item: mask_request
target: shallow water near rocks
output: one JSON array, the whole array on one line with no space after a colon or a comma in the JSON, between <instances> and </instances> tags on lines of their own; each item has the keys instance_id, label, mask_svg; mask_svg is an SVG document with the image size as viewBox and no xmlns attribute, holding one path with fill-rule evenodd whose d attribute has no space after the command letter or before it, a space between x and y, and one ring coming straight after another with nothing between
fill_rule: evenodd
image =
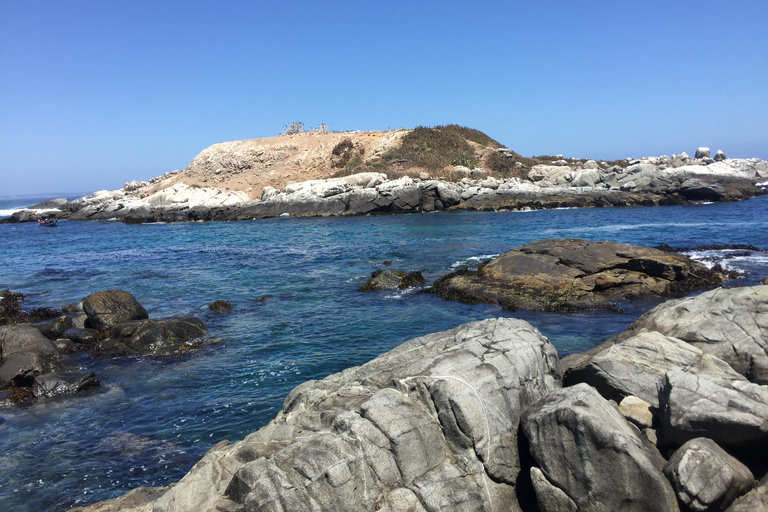
<instances>
[{"instance_id":1,"label":"shallow water near rocks","mask_svg":"<svg viewBox=\"0 0 768 512\"><path fill-rule=\"evenodd\" d=\"M411 338L481 319L500 316L523 318L536 326L563 354L585 350L621 331L656 302L635 302L623 313L594 311L565 314L505 311L492 305L462 305L410 290L363 294L355 290L387 259L393 269L421 270L428 282L462 265L473 266L514 247L542 238L566 237L625 242L651 246L693 247L706 244L749 244L768 247L768 196L740 203L645 208L580 209L497 213L472 212L373 217L296 219L290 218L231 223L127 225L121 223L61 222L55 229L29 224L0 226L0 287L29 295L25 306L61 307L96 291L118 288L130 291L154 318L197 315L220 342L181 358L82 359L81 363L98 373L103 387L89 394L15 409L0 409L0 510L31 511L62 510L116 496L140 485L160 486L178 480L213 444L225 439L235 442L273 419L288 392L299 383L361 364ZM723 263L748 274L728 285L756 284L768 276L768 252L742 254ZM232 313L218 314L206 309L215 300L232 301ZM693 257L720 257L728 251L704 252Z\"/></svg>"}]
</instances>

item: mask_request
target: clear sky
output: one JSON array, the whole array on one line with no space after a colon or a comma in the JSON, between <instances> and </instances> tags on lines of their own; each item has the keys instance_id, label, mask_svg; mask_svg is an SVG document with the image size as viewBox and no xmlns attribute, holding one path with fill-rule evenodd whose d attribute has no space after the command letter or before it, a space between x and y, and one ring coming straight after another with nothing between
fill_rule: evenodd
<instances>
[{"instance_id":1,"label":"clear sky","mask_svg":"<svg viewBox=\"0 0 768 512\"><path fill-rule=\"evenodd\" d=\"M113 0L0 0L0 195L120 188L127 180L145 180L188 165L198 152L217 142L277 135L289 122L300 121L309 127L327 122L333 130L369 130L455 123L480 129L522 155L556 154L607 159L693 152L699 145L724 150L729 157L768 157L768 2L761 0L704 1L700 0L468 2L464 1L308 2Z\"/></svg>"}]
</instances>

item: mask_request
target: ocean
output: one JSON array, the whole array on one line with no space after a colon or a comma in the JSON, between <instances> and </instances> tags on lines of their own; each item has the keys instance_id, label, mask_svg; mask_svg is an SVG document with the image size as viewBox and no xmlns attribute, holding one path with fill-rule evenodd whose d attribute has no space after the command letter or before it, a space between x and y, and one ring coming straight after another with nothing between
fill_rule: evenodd
<instances>
[{"instance_id":1,"label":"ocean","mask_svg":"<svg viewBox=\"0 0 768 512\"><path fill-rule=\"evenodd\" d=\"M219 343L180 358L79 359L80 363L99 374L103 387L85 395L0 411L0 511L58 511L117 496L137 486L163 486L179 479L213 445L225 439L236 441L272 420L287 394L296 385L363 363L409 339L489 317L519 317L532 323L564 354L587 350L619 332L657 302L645 300L632 303L624 312L593 311L573 313L507 312L496 306L457 304L411 290L364 294L355 290L379 267L422 271L428 282L462 265L475 266L498 254L537 239L563 237L685 247L715 244L752 244L764 249L768 244L768 196L737 203L655 207L572 209L519 212L447 212L393 216L310 218L281 218L248 222L132 225L113 223L62 221L53 229L30 224L0 224L0 287L27 295L26 307L61 307L99 290L118 289L130 291L153 317L200 316ZM768 276L768 252L700 251L690 254L699 259L728 256L723 265L745 273L745 277L728 282L728 286L757 284ZM232 313L219 315L206 307L215 300L232 301Z\"/></svg>"}]
</instances>

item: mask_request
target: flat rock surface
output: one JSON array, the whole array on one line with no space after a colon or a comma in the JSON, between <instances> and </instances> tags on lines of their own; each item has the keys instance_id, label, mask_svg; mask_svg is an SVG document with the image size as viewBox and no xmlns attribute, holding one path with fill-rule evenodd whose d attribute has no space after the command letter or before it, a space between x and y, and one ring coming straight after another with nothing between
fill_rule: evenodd
<instances>
[{"instance_id":1,"label":"flat rock surface","mask_svg":"<svg viewBox=\"0 0 768 512\"><path fill-rule=\"evenodd\" d=\"M720 278L701 264L686 257L640 246L613 242L593 242L577 239L548 239L538 241L506 252L475 271L460 271L440 278L431 286L431 291L446 299L471 303L484 302L500 304L511 309L566 311L610 306L614 302L641 296L671 296L691 290L710 288L719 284Z\"/></svg>"}]
</instances>

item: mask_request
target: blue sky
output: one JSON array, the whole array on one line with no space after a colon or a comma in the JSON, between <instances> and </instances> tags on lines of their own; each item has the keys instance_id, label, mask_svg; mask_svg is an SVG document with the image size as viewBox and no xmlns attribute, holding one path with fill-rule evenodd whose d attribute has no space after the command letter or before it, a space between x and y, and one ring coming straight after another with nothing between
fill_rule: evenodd
<instances>
[{"instance_id":1,"label":"blue sky","mask_svg":"<svg viewBox=\"0 0 768 512\"><path fill-rule=\"evenodd\" d=\"M705 145L734 157L768 157L768 1L617 1L459 2L390 2L122 1L66 1L0 0L0 195L118 188L131 179L144 180L185 166L202 150L217 142L277 135L289 122L300 121L311 127L327 122L333 130L370 130L454 123L480 129L522 155L555 154L608 159L689 152Z\"/></svg>"}]
</instances>

